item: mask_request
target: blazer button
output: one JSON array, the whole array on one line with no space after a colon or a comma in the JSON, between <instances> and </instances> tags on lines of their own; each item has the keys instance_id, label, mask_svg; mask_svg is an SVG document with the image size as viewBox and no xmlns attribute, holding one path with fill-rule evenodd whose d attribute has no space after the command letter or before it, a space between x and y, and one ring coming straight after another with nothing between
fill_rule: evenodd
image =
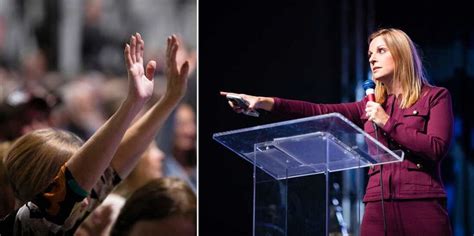
<instances>
[{"instance_id":1,"label":"blazer button","mask_svg":"<svg viewBox=\"0 0 474 236\"><path fill-rule=\"evenodd\" d=\"M416 163L417 168L420 169L423 167L422 165L418 163L417 165Z\"/></svg>"},{"instance_id":2,"label":"blazer button","mask_svg":"<svg viewBox=\"0 0 474 236\"><path fill-rule=\"evenodd\" d=\"M417 109L416 111L415 109L413 112L413 115L417 115L418 113Z\"/></svg>"}]
</instances>

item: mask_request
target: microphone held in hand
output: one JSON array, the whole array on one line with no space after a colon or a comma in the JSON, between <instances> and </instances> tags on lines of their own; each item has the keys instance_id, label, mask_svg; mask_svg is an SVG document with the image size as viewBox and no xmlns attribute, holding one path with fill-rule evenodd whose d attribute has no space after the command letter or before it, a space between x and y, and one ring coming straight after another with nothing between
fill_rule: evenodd
<instances>
[{"instance_id":1,"label":"microphone held in hand","mask_svg":"<svg viewBox=\"0 0 474 236\"><path fill-rule=\"evenodd\" d=\"M372 80L368 79L369 80L364 81L363 86L366 95L369 101L375 102L375 84ZM374 122L373 124L374 130L377 131L377 126Z\"/></svg>"},{"instance_id":2,"label":"microphone held in hand","mask_svg":"<svg viewBox=\"0 0 474 236\"><path fill-rule=\"evenodd\" d=\"M372 80L368 79L369 80L364 81L363 86L364 89L369 101L375 102L375 84Z\"/></svg>"}]
</instances>

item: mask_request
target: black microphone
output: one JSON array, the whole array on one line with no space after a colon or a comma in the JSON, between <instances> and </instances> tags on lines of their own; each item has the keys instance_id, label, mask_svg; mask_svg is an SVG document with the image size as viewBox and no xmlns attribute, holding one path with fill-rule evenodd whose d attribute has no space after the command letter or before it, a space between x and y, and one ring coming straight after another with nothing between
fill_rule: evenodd
<instances>
[{"instance_id":1,"label":"black microphone","mask_svg":"<svg viewBox=\"0 0 474 236\"><path fill-rule=\"evenodd\" d=\"M375 84L372 80L368 79L369 80L364 81L363 86L366 95L369 101L375 102L375 89L376 85ZM374 129L377 133L377 126L374 122L373 125Z\"/></svg>"}]
</instances>

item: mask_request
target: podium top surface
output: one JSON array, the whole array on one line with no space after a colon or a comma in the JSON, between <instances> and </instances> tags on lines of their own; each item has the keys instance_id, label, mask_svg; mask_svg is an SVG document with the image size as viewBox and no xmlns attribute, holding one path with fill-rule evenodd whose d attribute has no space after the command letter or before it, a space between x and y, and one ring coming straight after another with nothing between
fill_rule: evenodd
<instances>
[{"instance_id":1,"label":"podium top surface","mask_svg":"<svg viewBox=\"0 0 474 236\"><path fill-rule=\"evenodd\" d=\"M373 137L365 132L339 113L332 113L323 115L304 118L218 133L212 135L215 140L275 178L280 179L323 173L327 171L332 172L375 165L398 162L403 160L403 152L399 150L392 151L383 145Z\"/></svg>"}]
</instances>

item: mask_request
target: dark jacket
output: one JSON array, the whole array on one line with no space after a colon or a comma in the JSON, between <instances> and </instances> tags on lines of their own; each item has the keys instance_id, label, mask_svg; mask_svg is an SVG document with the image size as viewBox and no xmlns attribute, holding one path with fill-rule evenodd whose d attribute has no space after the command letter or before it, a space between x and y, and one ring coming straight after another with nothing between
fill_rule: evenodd
<instances>
[{"instance_id":1,"label":"dark jacket","mask_svg":"<svg viewBox=\"0 0 474 236\"><path fill-rule=\"evenodd\" d=\"M421 98L409 108L403 109L399 108L399 102L392 94L388 97L382 106L390 118L384 126L377 129L379 141L391 149L401 149L406 153L403 162L383 165L383 169L384 199L393 199L446 198L440 174L440 163L448 151L452 135L453 117L451 97L447 89L439 87L423 86ZM276 98L272 113L276 114L285 118L297 118L337 112L343 115L375 138L375 132L372 123L368 121L365 115L366 98L358 102L337 104L317 104L306 102ZM369 169L369 180L363 202L380 200L380 165Z\"/></svg>"}]
</instances>

